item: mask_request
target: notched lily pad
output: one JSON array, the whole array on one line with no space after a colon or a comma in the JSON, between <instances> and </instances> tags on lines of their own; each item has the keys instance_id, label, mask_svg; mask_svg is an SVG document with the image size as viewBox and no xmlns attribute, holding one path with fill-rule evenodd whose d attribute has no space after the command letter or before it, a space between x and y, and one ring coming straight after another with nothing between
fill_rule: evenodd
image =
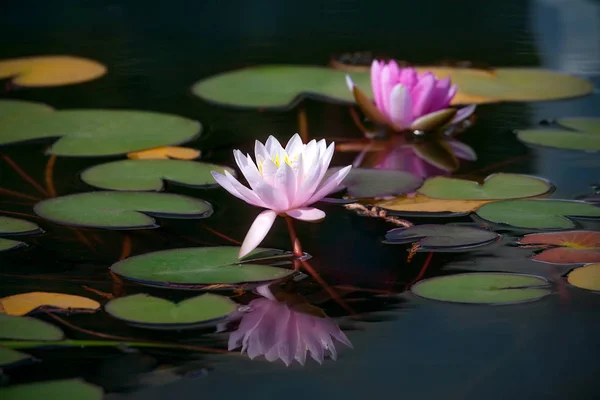
<instances>
[{"instance_id":1,"label":"notched lily pad","mask_svg":"<svg viewBox=\"0 0 600 400\"><path fill-rule=\"evenodd\" d=\"M0 299L0 312L9 315L22 316L30 313L42 307L46 309L49 308L54 311L74 313L81 312L92 312L100 308L100 304L96 301L85 297L60 293L42 292L29 292L27 293L22 293L6 297Z\"/></svg>"},{"instance_id":2,"label":"notched lily pad","mask_svg":"<svg viewBox=\"0 0 600 400\"><path fill-rule=\"evenodd\" d=\"M105 306L105 310L112 316L122 320L133 326L151 329L190 329L213 324L225 318L237 309L237 303L223 296L208 293L175 303L168 300L143 294L122 297L111 301Z\"/></svg>"},{"instance_id":3,"label":"notched lily pad","mask_svg":"<svg viewBox=\"0 0 600 400\"><path fill-rule=\"evenodd\" d=\"M37 214L58 224L109 229L125 229L154 228L158 226L150 215L167 218L206 218L212 215L213 209L209 203L203 200L174 194L141 192L116 192L101 191L69 195L45 200L35 205L34 210Z\"/></svg>"},{"instance_id":4,"label":"notched lily pad","mask_svg":"<svg viewBox=\"0 0 600 400\"><path fill-rule=\"evenodd\" d=\"M491 174L486 178L483 184L473 181L439 176L427 179L422 186L418 189L418 193L431 198L455 200L489 200L512 199L532 197L539 196L547 193L553 189L553 186L547 181L543 179L525 175L503 173Z\"/></svg>"},{"instance_id":5,"label":"notched lily pad","mask_svg":"<svg viewBox=\"0 0 600 400\"><path fill-rule=\"evenodd\" d=\"M537 300L553 292L548 281L538 276L503 273L485 273L466 273L432 278L423 280L412 286L411 290L416 296L434 300L457 303L490 304L498 305L519 303Z\"/></svg>"},{"instance_id":6,"label":"notched lily pad","mask_svg":"<svg viewBox=\"0 0 600 400\"><path fill-rule=\"evenodd\" d=\"M95 166L84 171L81 175L81 179L88 184L103 189L125 191L161 191L164 186L164 181L174 182L178 184L196 187L213 187L218 186L211 174L213 170L222 172L226 170L235 175L233 169L213 164L181 160L155 159L153 160L121 160Z\"/></svg>"},{"instance_id":7,"label":"notched lily pad","mask_svg":"<svg viewBox=\"0 0 600 400\"><path fill-rule=\"evenodd\" d=\"M0 368L5 368L17 365L27 361L31 361L34 359L31 355L24 353L8 348L0 347Z\"/></svg>"},{"instance_id":8,"label":"notched lily pad","mask_svg":"<svg viewBox=\"0 0 600 400\"><path fill-rule=\"evenodd\" d=\"M175 115L143 111L96 109L83 109L81 110L64 110L52 112L25 113L17 116L0 120L0 146L36 139L51 138L60 138L47 150L48 154L60 156L100 156L117 155L157 147L184 143L197 137L202 130L199 122Z\"/></svg>"},{"instance_id":9,"label":"notched lily pad","mask_svg":"<svg viewBox=\"0 0 600 400\"><path fill-rule=\"evenodd\" d=\"M41 228L37 225L29 221L15 218L0 216L0 236L7 235L25 235L34 234L42 232ZM20 241L5 239L0 237L0 251L4 251L26 246L26 243Z\"/></svg>"},{"instance_id":10,"label":"notched lily pad","mask_svg":"<svg viewBox=\"0 0 600 400\"><path fill-rule=\"evenodd\" d=\"M39 113L49 112L53 111L53 108L47 105L42 103L32 102L20 100L0 100L0 120L4 120L9 118L13 118L17 117L21 115L27 115Z\"/></svg>"},{"instance_id":11,"label":"notched lily pad","mask_svg":"<svg viewBox=\"0 0 600 400\"><path fill-rule=\"evenodd\" d=\"M52 341L60 340L64 338L64 334L58 327L37 319L30 317L6 315L0 312L0 338L14 340Z\"/></svg>"},{"instance_id":12,"label":"notched lily pad","mask_svg":"<svg viewBox=\"0 0 600 400\"><path fill-rule=\"evenodd\" d=\"M564 149L590 151L600 151L600 118L564 118L558 120L555 126L551 129L546 127L537 129L519 130L517 132L518 139L526 143L536 145Z\"/></svg>"},{"instance_id":13,"label":"notched lily pad","mask_svg":"<svg viewBox=\"0 0 600 400\"><path fill-rule=\"evenodd\" d=\"M258 264L263 261L272 265L292 261L289 253L282 251L262 249L257 249L241 260L238 257L239 247L225 247L184 248L167 250L143 254L125 259L111 266L111 271L130 280L146 285L166 288L198 290L209 286L231 288L241 284L258 284L281 279L294 274L293 270Z\"/></svg>"},{"instance_id":14,"label":"notched lily pad","mask_svg":"<svg viewBox=\"0 0 600 400\"><path fill-rule=\"evenodd\" d=\"M594 263L575 269L569 273L567 279L570 284L579 288L587 290L596 291L600 291L600 263Z\"/></svg>"},{"instance_id":15,"label":"notched lily pad","mask_svg":"<svg viewBox=\"0 0 600 400\"><path fill-rule=\"evenodd\" d=\"M541 199L530 199L526 200L510 200L495 202L483 205L476 211L476 215L485 220L494 223L507 225L518 228L542 229L571 229L577 225L570 219L585 218L600 218L600 208L590 204L578 201Z\"/></svg>"},{"instance_id":16,"label":"notched lily pad","mask_svg":"<svg viewBox=\"0 0 600 400\"><path fill-rule=\"evenodd\" d=\"M364 168L352 168L337 190L347 189L348 195L354 198L374 198L400 195L405 193L412 192L422 184L423 180L416 175L404 171L400 171ZM331 175L341 168L335 167L328 170L324 179Z\"/></svg>"},{"instance_id":17,"label":"notched lily pad","mask_svg":"<svg viewBox=\"0 0 600 400\"><path fill-rule=\"evenodd\" d=\"M389 244L403 244L416 242L419 246L418 251L463 251L473 249L493 243L499 239L500 235L494 232L478 228L452 225L446 225L427 224L423 225L418 225L406 228L398 228L388 231L383 242Z\"/></svg>"},{"instance_id":18,"label":"notched lily pad","mask_svg":"<svg viewBox=\"0 0 600 400\"><path fill-rule=\"evenodd\" d=\"M562 265L596 263L600 262L600 232L582 230L568 231L539 233L526 235L516 243L527 248L540 248L544 250L530 258L535 261Z\"/></svg>"},{"instance_id":19,"label":"notched lily pad","mask_svg":"<svg viewBox=\"0 0 600 400\"><path fill-rule=\"evenodd\" d=\"M3 388L0 389L0 397L4 400L38 400L42 398L46 400L102 400L104 396L103 390L99 387L86 382L80 379L67 379L61 380L46 381L16 385Z\"/></svg>"}]
</instances>

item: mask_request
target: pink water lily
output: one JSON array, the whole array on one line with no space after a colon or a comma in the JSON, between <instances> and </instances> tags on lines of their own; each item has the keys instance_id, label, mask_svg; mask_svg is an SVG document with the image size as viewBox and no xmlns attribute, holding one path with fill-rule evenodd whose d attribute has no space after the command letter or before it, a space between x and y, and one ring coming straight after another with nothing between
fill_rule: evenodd
<instances>
[{"instance_id":1,"label":"pink water lily","mask_svg":"<svg viewBox=\"0 0 600 400\"><path fill-rule=\"evenodd\" d=\"M299 135L295 133L284 149L277 139L270 135L264 146L260 141L255 142L255 163L248 153L245 157L238 149L233 152L237 164L248 183L250 188L243 185L226 170L224 175L212 170L213 178L224 188L233 195L252 205L268 209L259 214L252 225L244 240L239 253L240 258L246 255L254 249L263 241L278 215L285 215L302 221L319 221L325 217L325 212L309 205L321 200L339 186L350 170L351 166L344 167L323 181L324 176L332 159L335 147L333 142L327 147L324 139L319 141L313 140L304 145Z\"/></svg>"},{"instance_id":2,"label":"pink water lily","mask_svg":"<svg viewBox=\"0 0 600 400\"><path fill-rule=\"evenodd\" d=\"M251 359L262 355L270 362L280 359L288 366L295 360L303 366L308 354L320 364L324 361L327 351L334 361L338 356L333 339L352 348L351 343L335 322L327 316L317 316L298 311L286 304L278 301L271 293L267 287L261 287L258 292L265 298L256 299L250 302L243 312L239 312L237 317L242 317L237 330L230 334L228 347L230 351L241 346L242 352L246 352Z\"/></svg>"},{"instance_id":3,"label":"pink water lily","mask_svg":"<svg viewBox=\"0 0 600 400\"><path fill-rule=\"evenodd\" d=\"M361 109L374 122L386 125L396 131L411 130L430 130L445 126L455 125L469 117L475 111L475 104L458 109L449 106L457 91L457 86L452 84L450 78L438 79L430 72L419 73L413 68L400 68L394 60L387 63L374 60L371 67L371 81L374 100L374 105L354 84L351 78L347 75L347 83Z\"/></svg>"}]
</instances>

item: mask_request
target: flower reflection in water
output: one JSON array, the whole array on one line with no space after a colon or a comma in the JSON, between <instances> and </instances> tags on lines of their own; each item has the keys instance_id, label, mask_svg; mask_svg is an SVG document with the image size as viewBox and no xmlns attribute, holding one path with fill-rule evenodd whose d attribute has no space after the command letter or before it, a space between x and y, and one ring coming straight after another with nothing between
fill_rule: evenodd
<instances>
[{"instance_id":1,"label":"flower reflection in water","mask_svg":"<svg viewBox=\"0 0 600 400\"><path fill-rule=\"evenodd\" d=\"M230 334L228 348L232 350L241 346L251 359L261 355L271 362L281 359L288 366L295 360L303 366L306 361L307 353L321 365L328 353L332 359L337 360L337 353L334 343L334 339L348 347L352 347L351 343L333 319L326 316L322 310L302 301L296 296L286 295L285 302L278 300L265 285L257 290L264 297L251 301L245 309L238 312L237 318L241 318L238 328Z\"/></svg>"}]
</instances>

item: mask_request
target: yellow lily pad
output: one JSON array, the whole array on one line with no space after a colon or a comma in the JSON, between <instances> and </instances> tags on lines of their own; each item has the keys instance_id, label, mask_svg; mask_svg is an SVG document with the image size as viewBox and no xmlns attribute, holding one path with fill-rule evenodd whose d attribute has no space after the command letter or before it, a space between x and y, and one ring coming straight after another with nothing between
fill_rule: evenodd
<instances>
[{"instance_id":1,"label":"yellow lily pad","mask_svg":"<svg viewBox=\"0 0 600 400\"><path fill-rule=\"evenodd\" d=\"M406 215L411 215L428 214L428 216L445 216L454 215L452 216L466 215L474 211L482 205L494 201L492 200L460 200L438 199L431 198L418 194L413 196L402 196L377 202L373 205L386 210L393 211L397 214Z\"/></svg>"},{"instance_id":2,"label":"yellow lily pad","mask_svg":"<svg viewBox=\"0 0 600 400\"><path fill-rule=\"evenodd\" d=\"M96 61L80 57L64 55L56 55L54 56L39 56L0 60L0 79L13 78L12 82L17 85L28 87L61 86L75 84L85 82L96 79L106 74L108 68Z\"/></svg>"},{"instance_id":3,"label":"yellow lily pad","mask_svg":"<svg viewBox=\"0 0 600 400\"><path fill-rule=\"evenodd\" d=\"M127 153L127 157L130 159L168 159L191 160L198 158L201 154L200 150L185 147L165 146Z\"/></svg>"},{"instance_id":4,"label":"yellow lily pad","mask_svg":"<svg viewBox=\"0 0 600 400\"><path fill-rule=\"evenodd\" d=\"M96 310L100 308L100 304L96 301L84 297L73 295L59 293L43 292L30 292L10 296L0 299L0 311L6 315L21 316L26 315L35 310L43 306L51 307L56 309L73 311L80 310Z\"/></svg>"},{"instance_id":5,"label":"yellow lily pad","mask_svg":"<svg viewBox=\"0 0 600 400\"><path fill-rule=\"evenodd\" d=\"M600 291L600 263L594 263L575 269L569 273L568 278L568 282L572 285L583 289L595 291Z\"/></svg>"}]
</instances>

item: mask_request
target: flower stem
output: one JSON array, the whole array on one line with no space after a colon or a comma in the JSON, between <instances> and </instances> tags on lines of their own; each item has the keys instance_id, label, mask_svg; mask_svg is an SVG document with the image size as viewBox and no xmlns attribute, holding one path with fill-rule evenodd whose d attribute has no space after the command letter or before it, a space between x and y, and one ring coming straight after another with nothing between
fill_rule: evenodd
<instances>
[{"instance_id":1,"label":"flower stem","mask_svg":"<svg viewBox=\"0 0 600 400\"><path fill-rule=\"evenodd\" d=\"M292 245L293 252L294 256L299 257L303 257L304 253L302 249L301 244L296 234L293 219L289 216L285 214L285 217Z\"/></svg>"}]
</instances>

